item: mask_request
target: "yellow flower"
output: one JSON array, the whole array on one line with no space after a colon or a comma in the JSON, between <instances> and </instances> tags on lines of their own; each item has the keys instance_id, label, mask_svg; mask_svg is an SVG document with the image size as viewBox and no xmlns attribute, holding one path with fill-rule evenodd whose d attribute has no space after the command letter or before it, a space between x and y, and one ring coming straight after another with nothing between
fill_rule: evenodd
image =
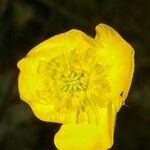
<instances>
[{"instance_id":1,"label":"yellow flower","mask_svg":"<svg viewBox=\"0 0 150 150\"><path fill-rule=\"evenodd\" d=\"M86 131L92 129L93 127L96 132L99 128L100 135L109 140L104 142L106 146L102 150L110 147L113 142L113 135L116 115L128 94L134 70L134 50L114 29L104 24L99 24L96 28L96 37L93 38L78 30L74 29L64 33L55 36L45 41L34 48L28 53L26 57L19 61L18 66L20 70L19 79L19 90L21 99L28 103L37 117L44 121L62 123L68 125L62 127L61 132L58 132L56 140L57 145L63 143L61 140L62 133L65 129L68 134L68 130L72 129L77 132L76 127L89 137L92 133L96 140L97 137L97 133L90 132L89 136ZM72 142L68 150L73 148ZM62 150L67 150L67 148L63 148ZM87 128L83 126L89 126ZM86 149L85 147L80 149Z\"/></svg>"}]
</instances>

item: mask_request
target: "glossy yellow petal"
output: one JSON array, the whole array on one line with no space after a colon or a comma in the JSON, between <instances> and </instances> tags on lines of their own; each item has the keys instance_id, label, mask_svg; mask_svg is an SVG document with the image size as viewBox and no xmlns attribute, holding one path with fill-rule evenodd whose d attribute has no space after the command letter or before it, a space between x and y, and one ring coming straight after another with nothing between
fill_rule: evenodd
<instances>
[{"instance_id":1,"label":"glossy yellow petal","mask_svg":"<svg viewBox=\"0 0 150 150\"><path fill-rule=\"evenodd\" d=\"M113 110L112 105L109 105L109 107L103 108L102 107L99 111L99 114L101 119L98 125L95 125L86 123L81 125L82 124L64 124L55 136L54 140L55 142L55 144L59 150L104 150L108 149L112 146L113 142L113 136L115 123L116 113L118 112L114 111Z\"/></svg>"},{"instance_id":2,"label":"glossy yellow petal","mask_svg":"<svg viewBox=\"0 0 150 150\"><path fill-rule=\"evenodd\" d=\"M81 125L77 124L65 124L67 125L62 125L62 126L59 132L56 134L55 139L55 143L58 149L61 150L106 150L113 143L109 143L109 137L107 137L104 131L105 130L101 130L101 126L94 126L90 124L85 124Z\"/></svg>"},{"instance_id":3,"label":"glossy yellow petal","mask_svg":"<svg viewBox=\"0 0 150 150\"><path fill-rule=\"evenodd\" d=\"M35 78L36 74L37 70L36 72L38 65L38 60L36 59L26 58L26 57L24 58L20 61L19 62L18 67L20 68L19 79L18 78L19 86L19 91L21 99L22 99L27 102L34 99L35 100L37 96L36 95L36 83L37 79Z\"/></svg>"},{"instance_id":4,"label":"glossy yellow petal","mask_svg":"<svg viewBox=\"0 0 150 150\"><path fill-rule=\"evenodd\" d=\"M89 43L93 43L93 39L92 38L88 36L84 33L78 30L74 29L71 30L67 32L56 35L46 40L35 47L30 51L29 52L27 55L35 58L36 57L40 58L41 59L51 59L57 56L58 55L62 55L62 53L64 54L69 53L71 50L76 49L78 52L77 47L77 46L81 48L80 49L88 48L89 47Z\"/></svg>"},{"instance_id":5,"label":"glossy yellow petal","mask_svg":"<svg viewBox=\"0 0 150 150\"><path fill-rule=\"evenodd\" d=\"M132 79L134 70L134 51L132 47L112 28L104 24L99 24L96 28L96 38L95 38L100 45L99 53L100 63L105 65L107 64L110 68L108 75L108 79L110 83L111 89L110 96L111 94L111 100L115 103L117 108L115 109L119 110L121 108L120 107L126 98L128 94Z\"/></svg>"}]
</instances>

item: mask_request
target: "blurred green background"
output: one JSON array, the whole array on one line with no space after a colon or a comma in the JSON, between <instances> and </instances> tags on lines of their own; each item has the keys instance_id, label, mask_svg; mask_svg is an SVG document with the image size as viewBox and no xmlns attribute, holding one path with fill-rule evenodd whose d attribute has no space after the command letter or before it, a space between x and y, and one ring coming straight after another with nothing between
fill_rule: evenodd
<instances>
[{"instance_id":1,"label":"blurred green background","mask_svg":"<svg viewBox=\"0 0 150 150\"><path fill-rule=\"evenodd\" d=\"M102 22L112 26L114 28L134 47L135 51L136 66L133 83L125 106L124 105L118 114L115 132L115 140L114 145L111 150L150 150L150 66L150 0L0 0L0 150L56 150L56 149L53 143L53 136L58 130L60 126L59 124L46 123L39 120L34 116L28 105L20 100L17 89L17 82L18 70L16 66L17 61L23 57L33 47L42 41L54 35L55 34L63 32L73 28L79 29L91 35L95 34L94 28L98 23Z\"/></svg>"}]
</instances>

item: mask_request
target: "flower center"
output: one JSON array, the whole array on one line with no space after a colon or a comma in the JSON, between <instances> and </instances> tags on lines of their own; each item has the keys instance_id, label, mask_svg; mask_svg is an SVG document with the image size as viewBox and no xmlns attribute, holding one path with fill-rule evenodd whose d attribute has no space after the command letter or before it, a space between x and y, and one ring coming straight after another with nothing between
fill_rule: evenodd
<instances>
[{"instance_id":1,"label":"flower center","mask_svg":"<svg viewBox=\"0 0 150 150\"><path fill-rule=\"evenodd\" d=\"M45 63L41 63L38 69L40 77L39 83L42 87L42 90L40 89L38 94L40 95L41 102L45 104L52 105L53 109L50 115L52 120L59 118L60 122L73 122L77 123L88 122L88 123L99 122L99 119L96 117L100 114L97 110L98 107L102 107L110 99L107 96L110 91L110 86L107 80L107 71L109 67L99 64L94 58L88 57L82 57L76 53L72 53L66 56L62 55L57 56L51 60Z\"/></svg>"},{"instance_id":2,"label":"flower center","mask_svg":"<svg viewBox=\"0 0 150 150\"><path fill-rule=\"evenodd\" d=\"M85 77L84 72L76 73L78 72L72 71L69 76L64 77L63 75L64 80L63 87L62 85L62 90L66 92L83 91L86 91L87 89L87 83L88 82L84 83Z\"/></svg>"}]
</instances>

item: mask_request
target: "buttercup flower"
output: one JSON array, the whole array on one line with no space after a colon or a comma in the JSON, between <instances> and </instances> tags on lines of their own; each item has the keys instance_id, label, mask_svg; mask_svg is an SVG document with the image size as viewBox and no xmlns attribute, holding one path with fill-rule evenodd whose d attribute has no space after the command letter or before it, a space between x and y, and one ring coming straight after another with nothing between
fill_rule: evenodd
<instances>
[{"instance_id":1,"label":"buttercup flower","mask_svg":"<svg viewBox=\"0 0 150 150\"><path fill-rule=\"evenodd\" d=\"M43 42L31 50L26 57L19 61L18 66L20 70L19 79L19 90L21 98L30 105L35 115L40 119L44 121L61 123L64 124L61 129L57 134L55 138L55 143L60 150L105 150L111 147L113 143L113 136L116 114L119 110L127 96L130 86L134 69L134 50L114 29L104 24L99 24L96 28L96 37L93 38L78 30L74 29L64 33L55 36Z\"/></svg>"}]
</instances>

